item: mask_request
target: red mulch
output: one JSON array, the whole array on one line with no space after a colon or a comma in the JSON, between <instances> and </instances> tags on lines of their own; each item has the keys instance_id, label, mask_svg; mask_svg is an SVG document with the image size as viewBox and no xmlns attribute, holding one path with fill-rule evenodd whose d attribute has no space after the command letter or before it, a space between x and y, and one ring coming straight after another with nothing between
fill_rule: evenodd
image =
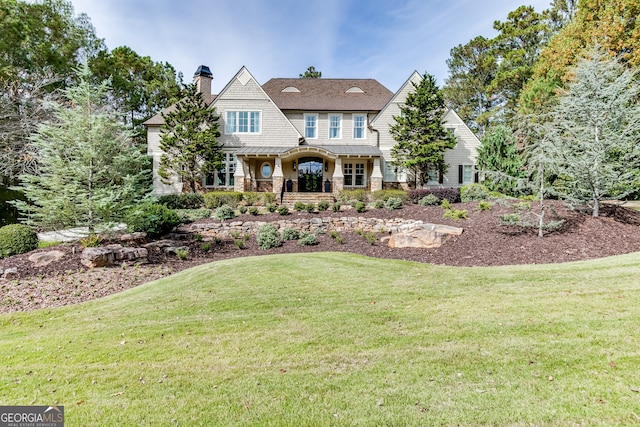
<instances>
[{"instance_id":1,"label":"red mulch","mask_svg":"<svg viewBox=\"0 0 640 427\"><path fill-rule=\"evenodd\" d=\"M210 251L204 252L199 241L189 234L183 235L183 244L190 248L187 261L164 255L161 251L149 253L150 264L138 266L122 266L89 270L80 263L81 247L77 244L67 244L39 250L44 251L59 250L65 253L64 259L45 267L35 268L28 258L31 253L0 259L0 270L17 266L20 278L0 281L0 312L12 312L66 305L94 299L138 285L203 263L230 258L282 253L330 251L350 252L377 258L396 259L451 266L479 266L556 263L591 259L640 251L640 212L619 206L605 206L599 218L568 209L560 202L551 202L546 215L548 219L560 218L565 221L558 229L546 232L543 238L537 237L537 230L501 225L500 215L515 212L512 205L495 204L487 211L478 210L478 202L454 205L458 209L467 209L468 219L454 220L443 218L443 208L409 205L399 210L371 209L362 214L352 211L336 213L326 212L313 214L292 212L290 217L337 216L354 216L384 218L404 218L464 228L462 235L453 238L438 249L390 248L379 239L373 245L356 233L342 233L343 243L339 243L327 235L319 235L317 246L301 246L295 241L285 242L282 247L265 251L258 248L254 237L244 243L244 249L239 249L231 238L217 244L212 242ZM277 221L283 218L275 213L257 217L261 221ZM243 215L237 220L256 220L253 216Z\"/></svg>"}]
</instances>

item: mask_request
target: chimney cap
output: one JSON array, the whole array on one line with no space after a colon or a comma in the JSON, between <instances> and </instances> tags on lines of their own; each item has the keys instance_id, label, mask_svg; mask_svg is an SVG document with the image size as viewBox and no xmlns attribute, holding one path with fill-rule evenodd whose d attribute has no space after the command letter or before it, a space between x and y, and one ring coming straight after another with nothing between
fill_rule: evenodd
<instances>
[{"instance_id":1,"label":"chimney cap","mask_svg":"<svg viewBox=\"0 0 640 427\"><path fill-rule=\"evenodd\" d=\"M199 66L194 75L194 77L200 76L204 77L213 78L213 75L209 67L205 65L200 65L202 66Z\"/></svg>"}]
</instances>

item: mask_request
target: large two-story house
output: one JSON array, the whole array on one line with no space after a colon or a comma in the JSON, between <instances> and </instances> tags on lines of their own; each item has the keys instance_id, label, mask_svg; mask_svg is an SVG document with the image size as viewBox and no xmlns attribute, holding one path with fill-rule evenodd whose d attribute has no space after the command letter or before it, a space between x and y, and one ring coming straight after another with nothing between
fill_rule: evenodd
<instances>
[{"instance_id":1,"label":"large two-story house","mask_svg":"<svg viewBox=\"0 0 640 427\"><path fill-rule=\"evenodd\" d=\"M411 188L414 180L392 164L391 149L396 144L389 131L407 95L422 78L418 72L413 73L395 94L374 79L344 79L274 78L260 85L246 68L242 67L217 96L211 94L212 73L208 67L200 66L193 78L208 103L220 117L221 136L217 139L224 149L224 168L202 179L203 188L263 192L337 192L343 189L363 189L372 191L389 188ZM455 148L444 153L449 169L443 176L432 175L426 186L458 187L474 181L478 139L452 109L445 116L445 127L456 135L458 142ZM157 173L161 155L160 140L163 117L158 114L146 122L148 139L148 154L153 157L154 194L181 193L182 185L177 179L168 184L162 182Z\"/></svg>"}]
</instances>

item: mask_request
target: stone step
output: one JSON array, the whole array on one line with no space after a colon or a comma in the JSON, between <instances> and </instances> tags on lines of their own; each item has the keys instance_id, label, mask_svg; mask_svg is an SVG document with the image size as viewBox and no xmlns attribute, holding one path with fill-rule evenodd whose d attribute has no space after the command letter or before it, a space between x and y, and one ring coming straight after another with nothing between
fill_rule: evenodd
<instances>
[{"instance_id":1,"label":"stone step","mask_svg":"<svg viewBox=\"0 0 640 427\"><path fill-rule=\"evenodd\" d=\"M292 208L296 202L299 202L307 204L312 203L316 204L321 201L327 201L332 204L335 200L335 199L332 193L296 193L292 192L288 193L284 193L282 204Z\"/></svg>"}]
</instances>

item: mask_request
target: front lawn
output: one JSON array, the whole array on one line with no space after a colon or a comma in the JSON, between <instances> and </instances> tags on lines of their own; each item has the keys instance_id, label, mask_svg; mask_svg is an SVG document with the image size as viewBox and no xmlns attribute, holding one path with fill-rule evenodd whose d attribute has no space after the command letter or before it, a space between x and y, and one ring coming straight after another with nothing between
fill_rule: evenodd
<instances>
[{"instance_id":1,"label":"front lawn","mask_svg":"<svg viewBox=\"0 0 640 427\"><path fill-rule=\"evenodd\" d=\"M458 268L369 258L343 253L274 255L226 260L204 265L111 296L75 306L0 316L0 405L65 405L66 426L254 426L259 426L586 425L630 425L640 423L640 354L637 339L640 314L640 261L638 253L592 261L552 265L479 268Z\"/></svg>"}]
</instances>

